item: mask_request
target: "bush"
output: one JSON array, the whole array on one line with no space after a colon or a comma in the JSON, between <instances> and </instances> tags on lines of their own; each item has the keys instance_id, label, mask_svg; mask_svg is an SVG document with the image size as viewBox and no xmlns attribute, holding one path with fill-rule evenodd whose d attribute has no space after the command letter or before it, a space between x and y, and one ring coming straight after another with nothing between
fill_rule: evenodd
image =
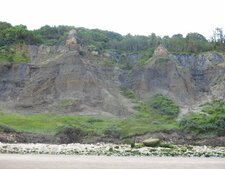
<instances>
[{"instance_id":1,"label":"bush","mask_svg":"<svg viewBox=\"0 0 225 169\"><path fill-rule=\"evenodd\" d=\"M179 124L180 126L184 131L191 132L198 134L205 134L205 135L209 134L220 135L224 135L225 133L225 110L224 103L220 101L213 101L210 103L208 103L202 106L202 112L194 112L190 113L183 117Z\"/></svg>"},{"instance_id":2,"label":"bush","mask_svg":"<svg viewBox=\"0 0 225 169\"><path fill-rule=\"evenodd\" d=\"M0 131L7 133L16 132L16 130L14 130L14 129L9 127L5 125L0 124Z\"/></svg>"},{"instance_id":3,"label":"bush","mask_svg":"<svg viewBox=\"0 0 225 169\"><path fill-rule=\"evenodd\" d=\"M116 126L113 125L111 125L107 127L104 131L104 135L105 135L109 137L116 138L120 138L121 134L120 128L119 130Z\"/></svg>"},{"instance_id":4,"label":"bush","mask_svg":"<svg viewBox=\"0 0 225 169\"><path fill-rule=\"evenodd\" d=\"M135 147L135 142L133 142L130 144L132 149L133 148Z\"/></svg>"},{"instance_id":5,"label":"bush","mask_svg":"<svg viewBox=\"0 0 225 169\"><path fill-rule=\"evenodd\" d=\"M12 45L10 46L0 47L0 62L4 62L8 63L6 62L13 63L25 63L29 61L29 58L27 56L27 51L24 49L23 49L22 45Z\"/></svg>"},{"instance_id":6,"label":"bush","mask_svg":"<svg viewBox=\"0 0 225 169\"><path fill-rule=\"evenodd\" d=\"M60 138L60 142L62 143L66 143L66 144L70 143L81 142L81 141L86 134L87 133L82 130L82 129L70 126L65 126L61 128L56 135L57 136Z\"/></svg>"},{"instance_id":7,"label":"bush","mask_svg":"<svg viewBox=\"0 0 225 169\"><path fill-rule=\"evenodd\" d=\"M170 143L168 143L164 142L166 143L162 143L161 142L160 147L167 148L174 148L174 145Z\"/></svg>"},{"instance_id":8,"label":"bush","mask_svg":"<svg viewBox=\"0 0 225 169\"><path fill-rule=\"evenodd\" d=\"M135 99L136 97L134 93L134 92L127 88L123 88L122 91L123 96L124 96L130 99Z\"/></svg>"},{"instance_id":9,"label":"bush","mask_svg":"<svg viewBox=\"0 0 225 169\"><path fill-rule=\"evenodd\" d=\"M161 114L163 115L175 117L178 115L179 111L179 107L170 99L160 94L157 94L151 98L149 104L156 112Z\"/></svg>"},{"instance_id":10,"label":"bush","mask_svg":"<svg viewBox=\"0 0 225 169\"><path fill-rule=\"evenodd\" d=\"M134 146L134 148L142 148L144 146L143 143L135 143Z\"/></svg>"}]
</instances>

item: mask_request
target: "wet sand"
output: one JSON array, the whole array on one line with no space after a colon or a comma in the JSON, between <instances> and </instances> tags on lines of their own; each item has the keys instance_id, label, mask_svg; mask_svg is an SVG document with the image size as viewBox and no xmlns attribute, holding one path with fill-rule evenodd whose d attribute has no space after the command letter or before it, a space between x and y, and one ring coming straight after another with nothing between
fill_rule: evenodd
<instances>
[{"instance_id":1,"label":"wet sand","mask_svg":"<svg viewBox=\"0 0 225 169\"><path fill-rule=\"evenodd\" d=\"M27 155L11 154L0 154L0 169L207 169L205 168L212 169L225 169L225 158L199 158L189 157L185 158L179 157L134 157L102 156L81 156L73 155L75 156L69 155L33 155L25 154Z\"/></svg>"}]
</instances>

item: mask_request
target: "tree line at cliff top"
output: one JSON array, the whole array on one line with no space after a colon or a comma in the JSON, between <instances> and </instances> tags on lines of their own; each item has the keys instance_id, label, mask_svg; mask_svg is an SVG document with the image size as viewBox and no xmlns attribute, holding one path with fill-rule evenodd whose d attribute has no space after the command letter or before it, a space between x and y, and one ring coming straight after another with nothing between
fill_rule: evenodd
<instances>
[{"instance_id":1,"label":"tree line at cliff top","mask_svg":"<svg viewBox=\"0 0 225 169\"><path fill-rule=\"evenodd\" d=\"M79 43L86 46L91 50L102 51L106 49L113 49L119 51L126 52L153 51L159 44L163 44L170 52L180 54L187 54L204 52L209 51L214 51L225 52L225 40L222 28L216 28L214 32L212 32L212 37L209 41L202 35L198 33L188 33L185 38L182 34L176 34L171 37L167 36L162 37L158 36L154 33L148 36L134 35L134 36L129 34L124 36L114 32L100 30L96 29L76 28L72 26L44 26L39 29L35 30L28 30L26 26L20 25L13 26L9 23L5 22L0 22L0 50L5 49L14 44L38 45L42 44L51 45L59 45L65 42L65 40L69 31L74 28L76 29L79 38Z\"/></svg>"}]
</instances>

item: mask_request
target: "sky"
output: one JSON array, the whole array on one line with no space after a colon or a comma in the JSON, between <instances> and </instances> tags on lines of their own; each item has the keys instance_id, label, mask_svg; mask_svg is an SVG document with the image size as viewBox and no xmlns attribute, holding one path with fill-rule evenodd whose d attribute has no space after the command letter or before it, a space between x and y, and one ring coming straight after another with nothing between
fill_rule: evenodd
<instances>
[{"instance_id":1,"label":"sky","mask_svg":"<svg viewBox=\"0 0 225 169\"><path fill-rule=\"evenodd\" d=\"M0 0L0 21L5 21L15 25L22 24L27 26L30 30L39 28L45 25L57 26L58 25L68 25L78 27L83 27L92 29L95 28L117 32L123 35L125 35L129 33L133 35L149 35L153 32L160 36L168 35L171 36L180 33L185 35L190 32L198 32L208 38L213 34L213 30L217 27L225 29L225 0Z\"/></svg>"}]
</instances>

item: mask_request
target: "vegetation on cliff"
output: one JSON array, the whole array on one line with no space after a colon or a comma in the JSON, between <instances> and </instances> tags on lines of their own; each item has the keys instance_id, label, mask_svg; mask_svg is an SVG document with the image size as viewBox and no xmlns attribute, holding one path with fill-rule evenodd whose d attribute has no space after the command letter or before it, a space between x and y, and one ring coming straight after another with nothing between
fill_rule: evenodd
<instances>
[{"instance_id":1,"label":"vegetation on cliff","mask_svg":"<svg viewBox=\"0 0 225 169\"><path fill-rule=\"evenodd\" d=\"M175 117L177 116L179 112L179 108L173 101L166 97L160 94L155 95L152 99L151 97L150 103L149 103L152 108L157 112L162 115L170 116L171 117Z\"/></svg>"},{"instance_id":2,"label":"vegetation on cliff","mask_svg":"<svg viewBox=\"0 0 225 169\"><path fill-rule=\"evenodd\" d=\"M186 115L180 122L180 127L185 131L191 132L196 134L205 135L211 135L224 136L225 134L225 105L222 101L216 100L215 100L211 102L203 105L202 106L201 112L194 112Z\"/></svg>"},{"instance_id":3,"label":"vegetation on cliff","mask_svg":"<svg viewBox=\"0 0 225 169\"><path fill-rule=\"evenodd\" d=\"M223 32L217 31L222 33L222 39L215 39L208 41L203 35L194 32L188 33L186 37L181 34L176 34L171 37L167 36L161 37L153 33L149 36L131 35L130 34L123 36L117 33L113 32L96 29L76 28L80 43L88 47L88 49L93 50L100 52L106 49L111 49L115 50L119 52L140 53L142 55L142 59L146 60L152 56L154 50L159 44L163 44L170 52L175 53L183 53L187 54L192 53L197 53L215 50L216 51L225 52L225 46L223 38ZM58 45L63 43L69 31L75 27L71 26L50 26L46 25L36 30L28 30L26 26L20 25L12 26L11 24L4 22L0 22L0 59L6 61L11 62L15 62L14 49L12 46L16 44L37 45L43 44L50 45Z\"/></svg>"}]
</instances>

